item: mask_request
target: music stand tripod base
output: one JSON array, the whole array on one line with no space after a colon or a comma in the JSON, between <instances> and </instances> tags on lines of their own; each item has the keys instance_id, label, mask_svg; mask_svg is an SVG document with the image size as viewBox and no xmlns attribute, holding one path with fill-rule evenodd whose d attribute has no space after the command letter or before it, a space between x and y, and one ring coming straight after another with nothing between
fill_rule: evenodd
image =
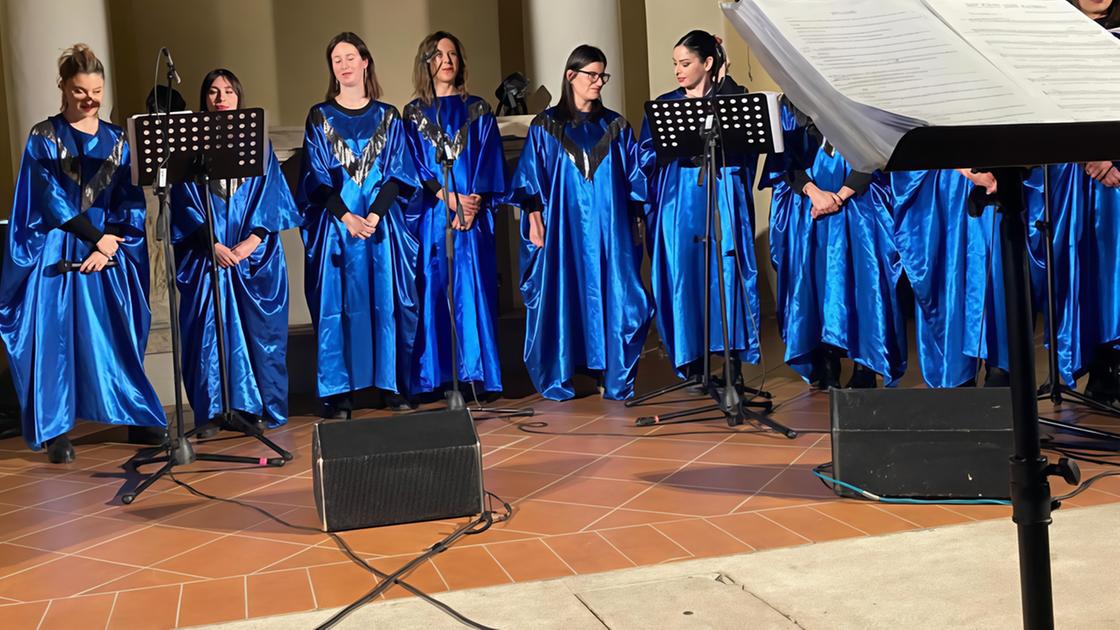
<instances>
[{"instance_id":1,"label":"music stand tripod base","mask_svg":"<svg viewBox=\"0 0 1120 630\"><path fill-rule=\"evenodd\" d=\"M723 226L716 189L718 177L716 153L719 146L734 147L734 151L747 151L753 154L780 152L784 150L777 95L768 93L722 95L708 98L648 101L644 106L659 161L703 156L699 185L706 185L704 252L704 285L703 348L710 349L713 341L710 327L712 267L715 243L723 243ZM716 412L721 413L730 427L751 420L793 439L797 433L765 415L773 408L772 394L735 383L730 370L731 360L726 288L721 276L719 284L719 306L723 353L723 381L711 375L712 352L704 352L703 374L628 401L625 406L633 407L659 396L682 389L696 387L716 404L663 415L639 417L636 426L705 420L694 416ZM740 289L745 293L742 258L737 238L732 238L733 252L718 252L720 256L733 256ZM748 319L754 324L754 317L748 313Z\"/></svg>"}]
</instances>

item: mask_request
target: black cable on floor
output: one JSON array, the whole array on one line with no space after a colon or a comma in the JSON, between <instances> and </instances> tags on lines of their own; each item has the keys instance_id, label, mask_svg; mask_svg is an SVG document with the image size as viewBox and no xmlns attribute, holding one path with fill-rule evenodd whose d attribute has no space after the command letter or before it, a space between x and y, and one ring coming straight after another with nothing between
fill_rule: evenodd
<instances>
[{"instance_id":1,"label":"black cable on floor","mask_svg":"<svg viewBox=\"0 0 1120 630\"><path fill-rule=\"evenodd\" d=\"M617 437L642 439L647 438L661 438L692 435L725 434L772 434L770 429L735 429L718 427L710 430L684 431L669 433L637 434L602 432L563 432L538 430L550 426L549 422L537 420L530 422L510 422L522 432L537 435L560 436ZM830 430L806 429L796 429L791 429L799 434L830 434ZM720 416L711 418L713 420L724 419Z\"/></svg>"},{"instance_id":2,"label":"black cable on floor","mask_svg":"<svg viewBox=\"0 0 1120 630\"><path fill-rule=\"evenodd\" d=\"M512 513L511 505L487 490L488 509L478 519L461 527L417 558L391 574L387 574L377 569L357 555L345 540L333 532L324 532L320 529L293 524L261 507L235 499L220 497L206 493L177 478L172 471L168 477L175 483L195 495L205 499L228 503L251 509L279 524L294 530L327 534L348 559L381 580L372 593L377 592L370 598L368 594L338 613L319 628L329 628L361 606L370 601L395 584L439 609L464 625L479 630L495 630L476 622L403 580L404 576L428 559L445 550L454 542L464 535L477 534L487 530L493 523L508 520ZM494 518L492 499L502 503L504 513L498 518ZM483 527L473 530L479 523L484 523Z\"/></svg>"}]
</instances>

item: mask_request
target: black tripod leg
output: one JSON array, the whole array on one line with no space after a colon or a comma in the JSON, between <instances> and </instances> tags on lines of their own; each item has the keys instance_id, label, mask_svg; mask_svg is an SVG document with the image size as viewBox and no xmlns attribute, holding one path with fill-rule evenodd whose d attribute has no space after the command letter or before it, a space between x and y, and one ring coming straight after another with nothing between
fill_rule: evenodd
<instances>
[{"instance_id":1,"label":"black tripod leg","mask_svg":"<svg viewBox=\"0 0 1120 630\"><path fill-rule=\"evenodd\" d=\"M659 397L669 393L696 386L701 384L701 378L693 376L686 380L660 388L629 400L625 401L624 406L628 408L643 405L648 401Z\"/></svg>"},{"instance_id":2,"label":"black tripod leg","mask_svg":"<svg viewBox=\"0 0 1120 630\"><path fill-rule=\"evenodd\" d=\"M663 415L658 415L639 417L635 422L635 426L649 426L661 424L678 424L686 422L692 422L705 421L711 419L706 417L702 418L692 418L688 420L681 420L681 419L701 414L713 412L722 412L720 404L713 404L695 409L682 411Z\"/></svg>"},{"instance_id":3,"label":"black tripod leg","mask_svg":"<svg viewBox=\"0 0 1120 630\"><path fill-rule=\"evenodd\" d=\"M175 464L168 460L168 456L160 456L162 457L150 458L136 461L131 465L135 468L154 463L164 462L164 466L144 479L139 485L130 492L123 494L121 497L122 502L127 505L132 503L141 494L160 478L169 473Z\"/></svg>"}]
</instances>

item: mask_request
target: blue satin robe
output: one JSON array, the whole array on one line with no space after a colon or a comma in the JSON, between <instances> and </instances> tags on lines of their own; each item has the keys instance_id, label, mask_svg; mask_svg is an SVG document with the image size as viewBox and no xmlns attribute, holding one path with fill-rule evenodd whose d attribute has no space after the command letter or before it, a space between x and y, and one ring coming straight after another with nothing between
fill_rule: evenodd
<instances>
[{"instance_id":1,"label":"blue satin robe","mask_svg":"<svg viewBox=\"0 0 1120 630\"><path fill-rule=\"evenodd\" d=\"M658 162L648 121L643 123L640 143L640 160L649 182L649 202L646 207L648 232L647 243L651 258L651 283L657 307L657 322L662 341L679 376L684 376L683 368L694 361L706 358L703 346L705 244L699 240L705 237L707 186L697 186L699 168L690 160L677 160L667 163ZM720 309L720 282L724 283L729 340L733 357L755 364L760 360L757 264L754 243L754 218L753 197L750 193L754 181L757 159L757 153L727 154L727 162L718 170L717 197L722 226L722 239L712 254L709 317L710 329L709 352L722 353L724 348ZM719 254L733 251L736 245L741 257L739 261L745 282L741 282L735 258ZM677 100L685 98L683 90L679 89L659 96L658 100Z\"/></svg>"},{"instance_id":2,"label":"blue satin robe","mask_svg":"<svg viewBox=\"0 0 1120 630\"><path fill-rule=\"evenodd\" d=\"M437 98L439 105L425 106L417 99L404 108L408 144L416 160L420 181L438 181L441 187L451 190L437 156L437 148L449 145L456 156L452 170L455 187L462 195L481 194L484 200L470 230L454 232L455 285L453 289L456 316L458 379L465 382L478 382L485 391L501 391L502 384L496 327L498 314L496 249L494 233L497 204L506 189L503 149L497 123L485 101L473 96L464 99L458 95ZM412 197L410 214L419 215L419 264L417 276L420 318L411 376L411 392L428 392L451 380L451 330L446 288L448 275L446 241L448 207L424 187Z\"/></svg>"},{"instance_id":3,"label":"blue satin robe","mask_svg":"<svg viewBox=\"0 0 1120 630\"><path fill-rule=\"evenodd\" d=\"M771 262L777 273L777 316L780 332L786 344L785 361L809 383L816 351L825 343L846 352L850 359L882 376L887 386L894 386L906 370L906 343L905 326L896 291L903 267L894 243L889 191L882 175L876 172L868 190L850 198L837 213L813 220L810 197L793 192L785 171L804 170L820 189L838 192L852 169L837 151L830 154L799 126L787 107L782 116L786 153L769 156L760 187L772 186L770 232Z\"/></svg>"},{"instance_id":4,"label":"blue satin robe","mask_svg":"<svg viewBox=\"0 0 1120 630\"><path fill-rule=\"evenodd\" d=\"M979 218L967 215L968 197L974 186L966 177L953 170L891 173L890 177L896 243L915 296L917 343L923 378L929 387L957 387L975 378L980 358L990 366L1007 370L1009 365L998 214L993 206L987 206Z\"/></svg>"},{"instance_id":5,"label":"blue satin robe","mask_svg":"<svg viewBox=\"0 0 1120 630\"><path fill-rule=\"evenodd\" d=\"M652 302L640 278L642 251L636 236L640 211L631 211L629 206L645 201L645 183L637 161L637 147L631 128L620 115L605 108L597 119L563 124L555 119L555 107L535 117L510 187L512 201L524 207L534 197L541 203L546 243L541 249L530 243L528 213L521 214L521 291L527 311L524 359L534 385L547 399L562 400L574 397L571 380L578 369L603 370L604 398L619 400L632 397L637 365L652 316Z\"/></svg>"},{"instance_id":6,"label":"blue satin robe","mask_svg":"<svg viewBox=\"0 0 1120 630\"><path fill-rule=\"evenodd\" d=\"M30 448L37 449L46 441L70 431L77 418L112 424L164 427L167 418L143 365L151 317L148 300L149 270L144 222L146 208L143 192L131 183L129 146L122 129L102 120L95 136L76 131L59 114L34 126L26 145L18 177L0 283L0 334L6 347L22 412L23 435ZM75 273L58 274L53 267L60 260L83 261L94 247L58 227L82 213L99 231L112 231L125 239L114 258L117 267L86 275Z\"/></svg>"},{"instance_id":7,"label":"blue satin robe","mask_svg":"<svg viewBox=\"0 0 1120 630\"><path fill-rule=\"evenodd\" d=\"M395 107L375 100L361 112L344 112L332 103L321 103L311 108L306 124L303 159L297 201L303 220L301 228L306 251L305 294L318 339L318 393L321 398L373 387L399 393L407 386L417 323L416 265L419 243L413 231L416 219L408 217L403 203L393 203L372 236L364 241L350 236L344 224L324 207L331 195L337 193L351 212L364 218L381 187L391 178L411 190L419 186L413 160L406 143L404 126Z\"/></svg>"},{"instance_id":8,"label":"blue satin robe","mask_svg":"<svg viewBox=\"0 0 1120 630\"><path fill-rule=\"evenodd\" d=\"M230 408L262 417L272 428L288 421L288 379L286 361L289 292L286 265L279 232L299 225L299 214L275 156L270 149L266 175L238 182L230 195L231 181L223 180L210 183L215 239L231 249L257 229L268 232L256 250L236 267L218 270L230 391ZM200 184L177 184L171 189L172 235L177 265L177 284L181 298L179 323L183 342L182 362L184 381L197 426L221 413L221 396L210 270L203 192Z\"/></svg>"},{"instance_id":9,"label":"blue satin robe","mask_svg":"<svg viewBox=\"0 0 1120 630\"><path fill-rule=\"evenodd\" d=\"M1053 258L1057 323L1058 371L1062 379L1071 386L1088 370L1098 345L1120 343L1120 189L1109 188L1089 177L1081 164L1059 164L1048 167L1049 198L1053 225ZM1042 233L1034 226L1044 218L1042 169L1036 167L1028 180L1027 191L1030 266L1034 306L1043 316L1043 324L1047 325L1046 293L1047 279L1045 243Z\"/></svg>"}]
</instances>

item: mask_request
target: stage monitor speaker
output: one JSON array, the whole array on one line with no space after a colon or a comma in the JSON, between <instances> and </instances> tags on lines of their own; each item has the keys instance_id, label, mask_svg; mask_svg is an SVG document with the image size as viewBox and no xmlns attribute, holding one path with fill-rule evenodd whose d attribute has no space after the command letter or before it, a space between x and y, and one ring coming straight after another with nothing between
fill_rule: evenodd
<instances>
[{"instance_id":1,"label":"stage monitor speaker","mask_svg":"<svg viewBox=\"0 0 1120 630\"><path fill-rule=\"evenodd\" d=\"M877 495L887 497L941 499L1002 499L1010 496L1010 457L1014 454L1010 390L1006 388L955 388L951 389L904 389L830 390L830 406L833 462L831 477ZM857 497L858 493L836 486L837 495Z\"/></svg>"},{"instance_id":2,"label":"stage monitor speaker","mask_svg":"<svg viewBox=\"0 0 1120 630\"><path fill-rule=\"evenodd\" d=\"M372 419L322 422L315 425L312 440L312 468L315 503L321 525L325 532L475 515L483 511L482 459L480 443L469 412L442 410Z\"/></svg>"}]
</instances>

